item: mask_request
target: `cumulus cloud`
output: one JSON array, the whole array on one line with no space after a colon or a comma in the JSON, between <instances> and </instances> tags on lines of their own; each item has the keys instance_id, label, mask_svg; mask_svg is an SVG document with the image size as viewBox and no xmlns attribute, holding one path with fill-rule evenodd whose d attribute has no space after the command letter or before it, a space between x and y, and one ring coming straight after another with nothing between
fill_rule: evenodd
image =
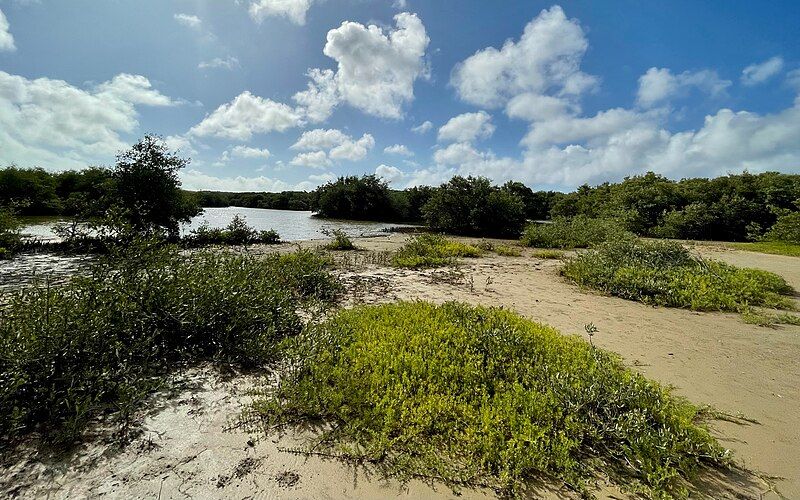
<instances>
[{"instance_id":1,"label":"cumulus cloud","mask_svg":"<svg viewBox=\"0 0 800 500\"><path fill-rule=\"evenodd\" d=\"M257 96L245 91L229 102L220 106L190 130L191 134L197 136L212 136L243 141L247 141L256 133L265 133L275 131L282 132L290 128L301 126L303 122L301 112L287 105Z\"/></svg>"},{"instance_id":2,"label":"cumulus cloud","mask_svg":"<svg viewBox=\"0 0 800 500\"><path fill-rule=\"evenodd\" d=\"M471 142L477 139L485 139L491 136L495 132L495 127L491 122L491 115L484 111L462 114L452 118L438 130L438 140L444 142Z\"/></svg>"},{"instance_id":3,"label":"cumulus cloud","mask_svg":"<svg viewBox=\"0 0 800 500\"><path fill-rule=\"evenodd\" d=\"M402 117L404 104L413 101L413 85L416 79L428 76L424 58L429 41L424 25L415 14L401 13L394 17L396 28L385 30L375 25L365 26L357 22L345 21L340 27L329 31L323 53L337 62L337 71L314 69L309 70L309 81L307 90L299 92L294 96L295 102L306 108L309 120L316 122L325 121L337 104L344 102L366 113L381 117L398 119Z\"/></svg>"},{"instance_id":4,"label":"cumulus cloud","mask_svg":"<svg viewBox=\"0 0 800 500\"><path fill-rule=\"evenodd\" d=\"M235 68L238 68L240 64L238 58L232 56L228 56L224 58L217 57L207 61L203 61L198 64L198 69L210 69L219 68L231 70Z\"/></svg>"},{"instance_id":5,"label":"cumulus cloud","mask_svg":"<svg viewBox=\"0 0 800 500\"><path fill-rule=\"evenodd\" d=\"M184 189L191 190L211 190L233 192L243 192L254 191L277 192L292 189L291 185L281 180L269 178L264 176L252 177L237 176L233 177L218 177L209 175L195 169L182 170L179 175Z\"/></svg>"},{"instance_id":6,"label":"cumulus cloud","mask_svg":"<svg viewBox=\"0 0 800 500\"><path fill-rule=\"evenodd\" d=\"M195 155L198 154L189 137L181 135L171 135L164 138L165 145L171 150L180 153L178 154Z\"/></svg>"},{"instance_id":7,"label":"cumulus cloud","mask_svg":"<svg viewBox=\"0 0 800 500\"><path fill-rule=\"evenodd\" d=\"M327 152L325 159L358 161L366 157L368 151L374 147L375 143L373 136L367 133L363 134L361 138L355 140L350 136L337 129L314 129L303 133L290 149L319 152ZM298 155L300 162L306 162L309 155ZM316 161L321 159L320 154L313 157ZM319 160L315 164L320 165Z\"/></svg>"},{"instance_id":8,"label":"cumulus cloud","mask_svg":"<svg viewBox=\"0 0 800 500\"><path fill-rule=\"evenodd\" d=\"M270 151L265 148L261 149L257 148L238 145L231 149L231 154L236 157L252 159L253 158L268 159L271 155Z\"/></svg>"},{"instance_id":9,"label":"cumulus cloud","mask_svg":"<svg viewBox=\"0 0 800 500\"><path fill-rule=\"evenodd\" d=\"M643 75L639 79L639 87L637 95L637 103L642 106L647 107L684 95L689 89L695 88L714 97L724 95L731 82L720 78L716 71L704 70L693 72L685 71L676 75L667 68L658 68L652 67Z\"/></svg>"},{"instance_id":10,"label":"cumulus cloud","mask_svg":"<svg viewBox=\"0 0 800 500\"><path fill-rule=\"evenodd\" d=\"M580 95L596 86L598 81L596 77L583 73L579 67L580 61L589 45L577 20L567 18L560 6L554 6L544 10L526 26L522 35L518 41L509 40L499 49L489 47L479 51L456 66L451 76L451 84L464 101L483 107L492 108L504 106L511 99L522 94L544 95L553 94L567 98Z\"/></svg>"},{"instance_id":11,"label":"cumulus cloud","mask_svg":"<svg viewBox=\"0 0 800 500\"><path fill-rule=\"evenodd\" d=\"M173 16L176 21L180 24L187 27L194 29L200 29L202 25L202 21L199 17L195 15L191 15L183 13L178 13Z\"/></svg>"},{"instance_id":12,"label":"cumulus cloud","mask_svg":"<svg viewBox=\"0 0 800 500\"><path fill-rule=\"evenodd\" d=\"M295 156L290 162L291 165L315 168L322 168L327 166L331 163L324 151L311 151L313 152L301 153Z\"/></svg>"},{"instance_id":13,"label":"cumulus cloud","mask_svg":"<svg viewBox=\"0 0 800 500\"><path fill-rule=\"evenodd\" d=\"M412 157L414 156L414 152L410 150L407 146L399 144L395 144L384 148L384 153L390 154L394 154L403 156Z\"/></svg>"},{"instance_id":14,"label":"cumulus cloud","mask_svg":"<svg viewBox=\"0 0 800 500\"><path fill-rule=\"evenodd\" d=\"M137 106L169 106L175 102L153 88L147 78L137 75L119 74L111 80L87 89L78 88L62 80L40 78L32 80L0 71L0 163L17 163L24 166L39 165L50 168L83 168L88 162L105 161L116 152L128 146L120 135L136 132L138 127Z\"/></svg>"},{"instance_id":15,"label":"cumulus cloud","mask_svg":"<svg viewBox=\"0 0 800 500\"><path fill-rule=\"evenodd\" d=\"M431 130L433 126L432 122L425 120L427 121L425 121L419 125L411 128L411 131L418 134L424 134Z\"/></svg>"},{"instance_id":16,"label":"cumulus cloud","mask_svg":"<svg viewBox=\"0 0 800 500\"><path fill-rule=\"evenodd\" d=\"M383 179L390 184L395 185L399 182L404 179L405 175L401 170L393 166L382 164L377 167L375 171L375 175L380 178Z\"/></svg>"},{"instance_id":17,"label":"cumulus cloud","mask_svg":"<svg viewBox=\"0 0 800 500\"><path fill-rule=\"evenodd\" d=\"M741 77L742 84L746 86L755 86L768 80L779 73L783 68L784 63L783 58L779 56L775 56L763 62L749 65L743 71Z\"/></svg>"},{"instance_id":18,"label":"cumulus cloud","mask_svg":"<svg viewBox=\"0 0 800 500\"><path fill-rule=\"evenodd\" d=\"M295 24L300 25L304 25L306 21L306 15L311 5L312 0L256 0L251 3L249 7L249 15L256 21L260 23L267 17L272 17L276 16L285 17Z\"/></svg>"},{"instance_id":19,"label":"cumulus cloud","mask_svg":"<svg viewBox=\"0 0 800 500\"><path fill-rule=\"evenodd\" d=\"M10 31L10 25L4 13L0 9L0 51L12 51L16 50L14 39Z\"/></svg>"}]
</instances>

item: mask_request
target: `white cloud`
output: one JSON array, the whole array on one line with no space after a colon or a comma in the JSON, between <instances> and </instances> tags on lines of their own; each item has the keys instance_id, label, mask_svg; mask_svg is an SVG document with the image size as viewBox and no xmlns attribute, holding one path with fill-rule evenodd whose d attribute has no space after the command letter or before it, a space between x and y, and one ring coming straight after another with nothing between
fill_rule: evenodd
<instances>
[{"instance_id":1,"label":"white cloud","mask_svg":"<svg viewBox=\"0 0 800 500\"><path fill-rule=\"evenodd\" d=\"M107 161L113 154L128 146L120 135L138 132L138 106L167 106L173 104L172 100L156 91L144 76L121 74L90 89L81 89L61 80L42 78L32 80L0 71L0 163L17 163L23 166L40 165L47 168L83 168L87 163Z\"/></svg>"},{"instance_id":2,"label":"white cloud","mask_svg":"<svg viewBox=\"0 0 800 500\"><path fill-rule=\"evenodd\" d=\"M265 133L275 131L281 132L302 125L301 113L290 106L257 96L245 91L228 103L222 105L191 129L190 134L198 136L212 136L245 141L250 139L254 133Z\"/></svg>"},{"instance_id":3,"label":"white cloud","mask_svg":"<svg viewBox=\"0 0 800 500\"><path fill-rule=\"evenodd\" d=\"M4 13L0 9L0 51L12 51L16 50L14 39L10 31L10 25Z\"/></svg>"},{"instance_id":4,"label":"white cloud","mask_svg":"<svg viewBox=\"0 0 800 500\"><path fill-rule=\"evenodd\" d=\"M293 158L290 162L291 165L315 168L322 168L327 166L331 163L324 151L314 151L312 152L300 153Z\"/></svg>"},{"instance_id":5,"label":"white cloud","mask_svg":"<svg viewBox=\"0 0 800 500\"><path fill-rule=\"evenodd\" d=\"M265 148L262 149L238 145L231 149L231 155L242 158L255 158L268 159L271 155L270 151Z\"/></svg>"},{"instance_id":6,"label":"white cloud","mask_svg":"<svg viewBox=\"0 0 800 500\"><path fill-rule=\"evenodd\" d=\"M194 29L200 29L202 25L202 21L199 17L195 15L191 15L183 13L178 13L173 16L176 21L180 24L187 27Z\"/></svg>"},{"instance_id":7,"label":"white cloud","mask_svg":"<svg viewBox=\"0 0 800 500\"><path fill-rule=\"evenodd\" d=\"M693 72L688 71L675 75L667 68L658 68L652 67L643 75L639 79L639 87L637 95L637 103L642 106L649 107L661 102L667 101L672 98L684 95L689 89L693 87L714 97L718 97L724 95L731 82L720 78L716 71L704 70Z\"/></svg>"},{"instance_id":8,"label":"white cloud","mask_svg":"<svg viewBox=\"0 0 800 500\"><path fill-rule=\"evenodd\" d=\"M392 4L392 7L399 10L403 10L407 8L407 0L394 0Z\"/></svg>"},{"instance_id":9,"label":"white cloud","mask_svg":"<svg viewBox=\"0 0 800 500\"><path fill-rule=\"evenodd\" d=\"M337 129L316 129L303 132L299 139L291 146L291 149L302 150L326 150L339 145L351 139L351 137Z\"/></svg>"},{"instance_id":10,"label":"white cloud","mask_svg":"<svg viewBox=\"0 0 800 500\"><path fill-rule=\"evenodd\" d=\"M485 139L491 136L495 132L495 127L491 122L491 115L484 111L460 114L452 118L438 130L438 141L471 142L477 139Z\"/></svg>"},{"instance_id":11,"label":"white cloud","mask_svg":"<svg viewBox=\"0 0 800 500\"><path fill-rule=\"evenodd\" d=\"M182 135L171 135L164 138L164 142L169 149L185 155L196 155L197 152L189 138Z\"/></svg>"},{"instance_id":12,"label":"white cloud","mask_svg":"<svg viewBox=\"0 0 800 500\"><path fill-rule=\"evenodd\" d=\"M775 56L761 63L751 64L744 69L741 76L742 83L746 86L753 86L764 82L776 75L783 69L784 62L782 57L778 56Z\"/></svg>"},{"instance_id":13,"label":"white cloud","mask_svg":"<svg viewBox=\"0 0 800 500\"><path fill-rule=\"evenodd\" d=\"M395 167L383 164L382 164L377 167L375 171L375 175L380 178L383 179L390 184L395 185L405 177L405 174L399 169Z\"/></svg>"},{"instance_id":14,"label":"white cloud","mask_svg":"<svg viewBox=\"0 0 800 500\"><path fill-rule=\"evenodd\" d=\"M339 104L339 97L335 79L335 74L331 69L322 70L314 68L308 71L307 76L311 79L308 83L307 90L298 92L292 97L304 111L307 117L311 122L318 123L325 121L332 113L334 108Z\"/></svg>"},{"instance_id":15,"label":"white cloud","mask_svg":"<svg viewBox=\"0 0 800 500\"><path fill-rule=\"evenodd\" d=\"M231 70L240 66L238 58L232 56L228 56L224 58L217 57L207 61L203 61L198 64L198 69L205 69L222 68L226 69Z\"/></svg>"},{"instance_id":16,"label":"white cloud","mask_svg":"<svg viewBox=\"0 0 800 500\"><path fill-rule=\"evenodd\" d=\"M417 126L411 128L411 131L418 134L424 134L431 130L433 126L432 122L426 120L421 124Z\"/></svg>"},{"instance_id":17,"label":"white cloud","mask_svg":"<svg viewBox=\"0 0 800 500\"><path fill-rule=\"evenodd\" d=\"M596 86L597 79L580 71L579 62L589 45L577 20L568 20L560 6L554 6L543 11L526 26L522 35L518 41L507 40L501 49L490 47L479 51L456 66L451 77L451 83L463 100L480 106L493 108L503 106L514 97L526 93L538 95L550 93L569 98L580 95Z\"/></svg>"},{"instance_id":18,"label":"white cloud","mask_svg":"<svg viewBox=\"0 0 800 500\"><path fill-rule=\"evenodd\" d=\"M374 146L375 142L373 136L367 133L357 140L337 129L314 129L303 133L295 144L290 147L296 150L323 152L328 149L327 157L336 160L344 160L357 161L363 159ZM299 162L307 162L310 155L298 155ZM318 154L313 160L318 160L321 158ZM315 164L320 165L319 160Z\"/></svg>"},{"instance_id":19,"label":"white cloud","mask_svg":"<svg viewBox=\"0 0 800 500\"><path fill-rule=\"evenodd\" d=\"M521 119L529 121L545 121L576 112L578 108L575 104L566 99L532 93L522 93L510 99L506 107L506 112L509 117Z\"/></svg>"},{"instance_id":20,"label":"white cloud","mask_svg":"<svg viewBox=\"0 0 800 500\"><path fill-rule=\"evenodd\" d=\"M396 28L385 31L376 25L365 26L359 23L346 21L340 27L329 31L323 53L337 62L337 71L314 69L309 70L310 81L307 90L298 93L293 97L300 105L306 107L309 120L317 122L325 120L339 102L344 102L366 113L381 117L398 119L402 117L404 105L413 100L413 84L416 79L427 76L427 68L424 61L425 51L429 42L424 25L415 14L401 13L394 16Z\"/></svg>"},{"instance_id":21,"label":"white cloud","mask_svg":"<svg viewBox=\"0 0 800 500\"><path fill-rule=\"evenodd\" d=\"M262 176L254 177L248 177L240 176L223 178L209 175L194 169L190 169L179 172L180 178L182 182L182 188L189 190L209 190L235 192L249 192L254 191L277 192L292 189L291 185L283 181Z\"/></svg>"},{"instance_id":22,"label":"white cloud","mask_svg":"<svg viewBox=\"0 0 800 500\"><path fill-rule=\"evenodd\" d=\"M368 151L374 147L375 143L373 136L369 134L365 133L361 138L355 141L349 140L333 148L329 152L329 158L336 160L341 160L358 161L366 157Z\"/></svg>"},{"instance_id":23,"label":"white cloud","mask_svg":"<svg viewBox=\"0 0 800 500\"><path fill-rule=\"evenodd\" d=\"M399 144L395 144L384 148L384 153L393 154L410 157L414 157L414 152L410 150L407 146Z\"/></svg>"},{"instance_id":24,"label":"white cloud","mask_svg":"<svg viewBox=\"0 0 800 500\"><path fill-rule=\"evenodd\" d=\"M267 17L274 16L281 16L286 18L295 24L300 25L304 25L306 21L306 14L312 4L311 0L254 0L249 7L249 15L256 21L260 23Z\"/></svg>"}]
</instances>

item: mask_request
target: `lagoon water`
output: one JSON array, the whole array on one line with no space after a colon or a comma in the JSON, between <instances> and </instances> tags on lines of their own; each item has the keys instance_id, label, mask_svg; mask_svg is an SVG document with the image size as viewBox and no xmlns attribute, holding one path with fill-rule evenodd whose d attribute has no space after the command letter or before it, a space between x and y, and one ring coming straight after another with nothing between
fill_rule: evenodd
<instances>
[{"instance_id":1,"label":"lagoon water","mask_svg":"<svg viewBox=\"0 0 800 500\"><path fill-rule=\"evenodd\" d=\"M321 219L313 217L311 211L296 211L232 207L224 208L206 208L203 213L182 227L182 233L186 234L206 223L212 228L224 228L237 215L244 217L248 225L258 230L276 229L283 241L294 241L326 238L324 230L341 229L351 237L374 236L391 227L405 226L403 224L342 220ZM42 240L52 240L56 238L52 226L60 220L56 218L34 218L27 221L22 229L23 235Z\"/></svg>"}]
</instances>

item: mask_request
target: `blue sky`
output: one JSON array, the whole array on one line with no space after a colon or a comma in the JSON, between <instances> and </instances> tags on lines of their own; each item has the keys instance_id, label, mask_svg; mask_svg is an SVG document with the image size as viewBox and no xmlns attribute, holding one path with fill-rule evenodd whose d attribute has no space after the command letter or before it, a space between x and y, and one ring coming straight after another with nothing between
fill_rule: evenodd
<instances>
[{"instance_id":1,"label":"blue sky","mask_svg":"<svg viewBox=\"0 0 800 500\"><path fill-rule=\"evenodd\" d=\"M520 180L536 189L568 189L653 170L673 178L768 170L800 172L800 2L697 1L579 1L555 3L534 1L206 0L107 0L0 0L0 163L58 170L113 163L114 153L147 132L160 134L194 161L181 177L190 189L257 190L309 189L343 174L377 173L396 187L441 183L456 174L486 175L496 181Z\"/></svg>"}]
</instances>

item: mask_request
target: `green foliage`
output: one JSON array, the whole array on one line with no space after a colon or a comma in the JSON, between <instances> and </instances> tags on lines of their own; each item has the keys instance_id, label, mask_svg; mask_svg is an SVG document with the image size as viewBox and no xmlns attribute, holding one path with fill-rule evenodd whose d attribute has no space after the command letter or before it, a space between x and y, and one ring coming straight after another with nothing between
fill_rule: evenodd
<instances>
[{"instance_id":1,"label":"green foliage","mask_svg":"<svg viewBox=\"0 0 800 500\"><path fill-rule=\"evenodd\" d=\"M19 223L15 216L13 211L7 208L0 207L0 249L3 249L0 253L0 260L6 259L12 256L15 251L19 248L22 243L19 228Z\"/></svg>"},{"instance_id":2,"label":"green foliage","mask_svg":"<svg viewBox=\"0 0 800 500\"><path fill-rule=\"evenodd\" d=\"M277 341L300 331L302 325L298 310L314 301L332 301L341 289L328 270L329 262L308 251L257 258L251 256L208 252L183 254L174 246L138 241L122 254L118 249L85 274L60 287L42 282L6 296L0 315L0 433L9 440L37 428L56 441L73 439L93 416L113 410L122 419L181 362L208 359L252 365L271 359Z\"/></svg>"},{"instance_id":3,"label":"green foliage","mask_svg":"<svg viewBox=\"0 0 800 500\"><path fill-rule=\"evenodd\" d=\"M463 235L502 237L517 237L525 221L525 207L519 196L510 191L493 186L488 178L462 177L456 176L435 191L422 210L427 225L434 231Z\"/></svg>"},{"instance_id":4,"label":"green foliage","mask_svg":"<svg viewBox=\"0 0 800 500\"><path fill-rule=\"evenodd\" d=\"M373 175L366 175L361 177L351 176L341 177L316 189L314 199L313 208L320 217L360 220L393 220L396 215L392 202L388 186L385 182Z\"/></svg>"},{"instance_id":5,"label":"green foliage","mask_svg":"<svg viewBox=\"0 0 800 500\"><path fill-rule=\"evenodd\" d=\"M348 235L342 229L336 229L328 230L326 229L322 232L333 239L323 247L329 250L355 250L356 247Z\"/></svg>"},{"instance_id":6,"label":"green foliage","mask_svg":"<svg viewBox=\"0 0 800 500\"><path fill-rule=\"evenodd\" d=\"M392 257L392 265L396 267L416 269L447 266L457 264L457 257L463 257L473 258L482 256L481 248L448 239L438 234L424 233L411 237Z\"/></svg>"},{"instance_id":7,"label":"green foliage","mask_svg":"<svg viewBox=\"0 0 800 500\"><path fill-rule=\"evenodd\" d=\"M118 206L130 225L137 231L146 235L157 234L164 230L171 239L178 239L180 222L187 222L201 211L193 199L181 190L178 172L190 162L170 151L162 139L156 136L147 135L130 149L119 154L112 175L114 186L114 205Z\"/></svg>"},{"instance_id":8,"label":"green foliage","mask_svg":"<svg viewBox=\"0 0 800 500\"><path fill-rule=\"evenodd\" d=\"M749 251L772 254L800 257L800 244L789 243L777 241L762 241L758 242L738 243L730 244L734 248Z\"/></svg>"},{"instance_id":9,"label":"green foliage","mask_svg":"<svg viewBox=\"0 0 800 500\"><path fill-rule=\"evenodd\" d=\"M505 245L497 245L493 247L493 251L498 255L502 256L517 257L521 256L521 249L515 246Z\"/></svg>"},{"instance_id":10,"label":"green foliage","mask_svg":"<svg viewBox=\"0 0 800 500\"><path fill-rule=\"evenodd\" d=\"M704 310L738 311L747 306L758 306L789 309L793 303L785 296L793 291L783 278L769 272L732 266L721 262L695 259L680 243L665 241L645 241L632 238L623 238L601 244L594 250L582 253L566 262L562 273L580 285L632 300L665 306Z\"/></svg>"},{"instance_id":11,"label":"green foliage","mask_svg":"<svg viewBox=\"0 0 800 500\"><path fill-rule=\"evenodd\" d=\"M301 191L287 191L275 193L271 192L232 192L198 191L192 193L195 197L199 206L204 207L238 207L285 210L310 211L312 204L312 193Z\"/></svg>"},{"instance_id":12,"label":"green foliage","mask_svg":"<svg viewBox=\"0 0 800 500\"><path fill-rule=\"evenodd\" d=\"M774 225L764 234L763 239L766 241L777 241L790 243L800 245L800 212L793 212L779 217Z\"/></svg>"},{"instance_id":13,"label":"green foliage","mask_svg":"<svg viewBox=\"0 0 800 500\"><path fill-rule=\"evenodd\" d=\"M527 226L521 238L521 242L524 246L543 248L557 248L561 249L584 248L595 245L607 240L622 237L626 233L624 225L619 219L606 218L598 219L580 215L570 218L558 217L549 223L534 223Z\"/></svg>"},{"instance_id":14,"label":"green foliage","mask_svg":"<svg viewBox=\"0 0 800 500\"><path fill-rule=\"evenodd\" d=\"M376 306L365 306L343 311L292 342L297 364L276 389L255 402L255 408L269 426L302 421L324 422L331 425L313 449L331 449L347 460L374 462L386 473L404 478L423 476L451 484L490 484L512 494L523 494L527 480L546 478L560 480L573 489L583 490L595 474L603 473L625 489L666 496L686 496L687 481L700 466L727 464L727 454L704 429L694 423L698 409L624 366L614 354L597 349L577 337L565 336L551 328L525 319L509 311L449 303L439 306L418 301Z\"/></svg>"},{"instance_id":15,"label":"green foliage","mask_svg":"<svg viewBox=\"0 0 800 500\"><path fill-rule=\"evenodd\" d=\"M186 237L182 238L181 243L187 246L220 245L246 245L259 243L266 244L275 244L280 243L280 237L276 231L271 229L263 231L259 231L247 225L246 218L237 214L224 229L218 228L211 229L206 222L198 228L194 230Z\"/></svg>"}]
</instances>

